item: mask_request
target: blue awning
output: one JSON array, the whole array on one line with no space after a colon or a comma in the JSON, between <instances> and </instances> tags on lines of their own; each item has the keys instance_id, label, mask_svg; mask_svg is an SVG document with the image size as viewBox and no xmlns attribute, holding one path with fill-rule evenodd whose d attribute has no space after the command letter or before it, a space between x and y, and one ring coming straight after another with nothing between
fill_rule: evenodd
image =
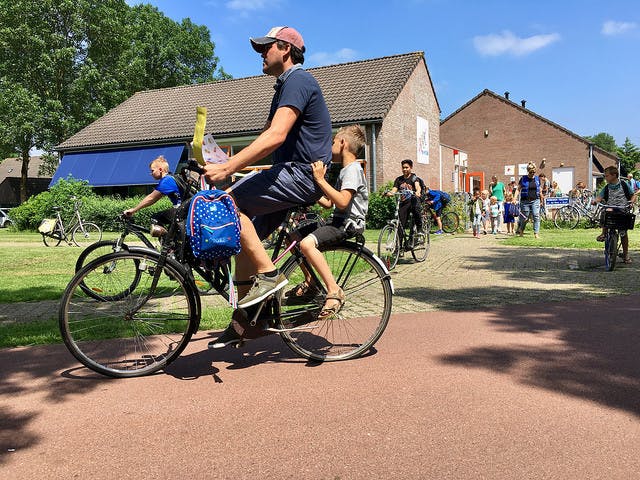
<instances>
[{"instance_id":1,"label":"blue awning","mask_svg":"<svg viewBox=\"0 0 640 480\"><path fill-rule=\"evenodd\" d=\"M174 173L182 154L185 144L148 147L142 147L119 150L93 151L89 152L69 153L64 156L49 185L51 187L61 178L66 178L70 176L78 180L86 180L92 187L100 187L130 185L145 185L158 183L150 174L149 163L160 155L163 155L169 164L170 171Z\"/></svg>"}]
</instances>

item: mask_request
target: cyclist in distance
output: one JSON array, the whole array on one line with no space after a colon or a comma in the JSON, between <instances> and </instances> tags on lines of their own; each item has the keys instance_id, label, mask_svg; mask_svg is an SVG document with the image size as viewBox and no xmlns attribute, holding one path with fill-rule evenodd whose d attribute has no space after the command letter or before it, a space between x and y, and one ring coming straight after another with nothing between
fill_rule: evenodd
<instances>
[{"instance_id":1,"label":"cyclist in distance","mask_svg":"<svg viewBox=\"0 0 640 480\"><path fill-rule=\"evenodd\" d=\"M604 201L605 205L624 207L628 207L630 202L635 202L637 196L637 192L634 193L632 189L626 181L621 181L619 177L619 172L616 166L610 166L605 168L604 173L606 183L594 199L593 204ZM623 261L627 264L631 263L628 251L629 240L626 231L620 230L620 238L623 251ZM604 226L602 232L596 239L600 242L605 241L607 230Z\"/></svg>"},{"instance_id":2,"label":"cyclist in distance","mask_svg":"<svg viewBox=\"0 0 640 480\"><path fill-rule=\"evenodd\" d=\"M420 199L423 194L421 180L412 172L413 162L409 159L401 160L401 166L403 174L395 179L392 189L385 195L391 196L400 190L400 192L407 191L406 195L402 195L400 202L398 213L398 217L401 225L405 229L409 211L413 213L415 225L419 232L423 230L421 211Z\"/></svg>"},{"instance_id":3,"label":"cyclist in distance","mask_svg":"<svg viewBox=\"0 0 640 480\"><path fill-rule=\"evenodd\" d=\"M233 156L225 164L209 164L204 167L206 179L211 183L221 182L231 175L271 154L274 163L271 168L245 177L232 185L229 190L240 212L242 250L236 257L236 280L238 285L239 307L246 308L257 304L286 285L287 280L276 268L261 242L281 224L290 208L317 202L324 193L314 180L311 164L318 161L328 166L331 160L332 133L330 116L320 87L314 77L303 69L305 47L303 38L297 30L287 26L272 28L265 36L250 39L253 49L261 55L263 73L276 77L275 90L264 130L252 143ZM220 348L239 342L240 338L231 323L218 339L209 344L209 348Z\"/></svg>"}]
</instances>

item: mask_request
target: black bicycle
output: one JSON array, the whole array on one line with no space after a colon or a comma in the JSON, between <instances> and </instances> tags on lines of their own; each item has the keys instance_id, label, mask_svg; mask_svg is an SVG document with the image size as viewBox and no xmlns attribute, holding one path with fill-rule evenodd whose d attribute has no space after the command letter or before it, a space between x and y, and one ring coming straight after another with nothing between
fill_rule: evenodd
<instances>
[{"instance_id":1,"label":"black bicycle","mask_svg":"<svg viewBox=\"0 0 640 480\"><path fill-rule=\"evenodd\" d=\"M623 236L627 234L626 231L634 228L635 220L635 215L629 212L629 207L616 206L601 204L601 226L607 229L604 235L604 245L605 271L613 271L621 248L621 241Z\"/></svg>"},{"instance_id":2,"label":"black bicycle","mask_svg":"<svg viewBox=\"0 0 640 480\"><path fill-rule=\"evenodd\" d=\"M59 325L64 343L77 360L94 371L113 377L133 377L150 374L163 368L180 355L199 326L202 316L212 317L220 307L213 296L201 297L195 284L193 268L203 264L193 256L186 240L184 224L189 202L184 200L162 240L161 251L145 248L124 250L96 258L75 274L63 294L59 310ZM273 253L274 263L284 262L280 269L294 287L278 291L256 306L234 311L233 320L245 339L277 332L291 349L303 357L317 361L334 361L355 358L369 350L384 332L391 312L393 288L388 270L364 245L364 237L360 235L341 244L324 249L323 253L336 280L345 293L346 302L336 315L320 318L319 314L325 302L326 290L318 274L300 251L296 234L284 228L279 234ZM221 296L233 292L229 261L203 263L207 280ZM300 295L296 287L303 283L307 286ZM91 284L91 295L82 286ZM197 165L188 165L188 169L198 170Z\"/></svg>"},{"instance_id":3,"label":"black bicycle","mask_svg":"<svg viewBox=\"0 0 640 480\"><path fill-rule=\"evenodd\" d=\"M399 220L399 208L401 197L408 194L412 194L414 192L404 191L393 193L395 202L394 217L383 227L379 235L378 244L378 256L389 270L393 269L396 265L400 257L409 251L416 262L422 262L426 259L430 248L430 236L428 224L423 224L422 232L418 230L413 217L413 213L410 212L404 229Z\"/></svg>"}]
</instances>

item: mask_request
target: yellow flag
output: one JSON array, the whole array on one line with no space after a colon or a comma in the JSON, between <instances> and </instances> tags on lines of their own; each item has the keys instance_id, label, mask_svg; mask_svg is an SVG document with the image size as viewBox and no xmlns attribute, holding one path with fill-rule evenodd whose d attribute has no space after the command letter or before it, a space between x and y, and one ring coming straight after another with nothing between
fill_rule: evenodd
<instances>
[{"instance_id":1,"label":"yellow flag","mask_svg":"<svg viewBox=\"0 0 640 480\"><path fill-rule=\"evenodd\" d=\"M202 146L205 128L206 127L207 107L197 107L196 121L194 130L194 134L192 142L193 153L195 158L200 165L205 165L205 163L202 152Z\"/></svg>"}]
</instances>

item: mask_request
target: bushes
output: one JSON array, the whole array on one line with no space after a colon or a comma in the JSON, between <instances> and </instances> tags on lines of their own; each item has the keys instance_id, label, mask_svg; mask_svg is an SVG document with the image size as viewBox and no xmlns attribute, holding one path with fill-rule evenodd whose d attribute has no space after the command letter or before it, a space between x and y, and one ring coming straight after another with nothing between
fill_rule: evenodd
<instances>
[{"instance_id":1,"label":"bushes","mask_svg":"<svg viewBox=\"0 0 640 480\"><path fill-rule=\"evenodd\" d=\"M111 231L119 231L123 225L116 218L125 210L138 204L143 197L141 196L125 199L118 197L101 197L96 195L86 181L60 179L50 190L30 198L20 206L11 210L11 216L18 230L36 230L43 218L55 218L54 205L62 208L61 215L65 223L71 220L74 214L74 196L81 200L80 212L83 220L95 223L104 230ZM138 212L135 217L136 223L149 226L151 214L168 208L172 205L166 197L155 204Z\"/></svg>"},{"instance_id":2,"label":"bushes","mask_svg":"<svg viewBox=\"0 0 640 480\"><path fill-rule=\"evenodd\" d=\"M385 225L387 221L394 217L395 201L393 198L382 195L382 193L391 189L393 185L393 182L388 182L376 192L371 193L369 197L369 204L366 222L366 228L371 229L380 229Z\"/></svg>"}]
</instances>

